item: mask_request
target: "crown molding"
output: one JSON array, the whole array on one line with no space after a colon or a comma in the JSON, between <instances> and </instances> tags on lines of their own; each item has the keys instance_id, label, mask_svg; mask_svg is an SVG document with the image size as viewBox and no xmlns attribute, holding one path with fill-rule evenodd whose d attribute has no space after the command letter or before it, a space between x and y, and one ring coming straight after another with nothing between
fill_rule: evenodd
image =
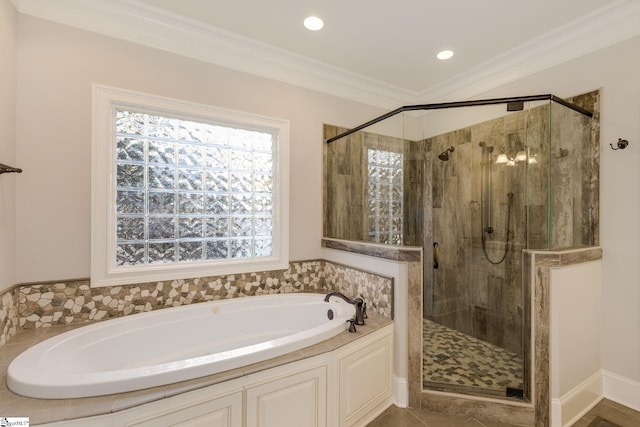
<instances>
[{"instance_id":1,"label":"crown molding","mask_svg":"<svg viewBox=\"0 0 640 427\"><path fill-rule=\"evenodd\" d=\"M416 97L422 102L438 102L450 100L467 99L560 64L618 43L640 34L640 1L632 0L617 0L603 7L503 53L485 62L419 93Z\"/></svg>"},{"instance_id":2,"label":"crown molding","mask_svg":"<svg viewBox=\"0 0 640 427\"><path fill-rule=\"evenodd\" d=\"M12 0L18 12L159 49L214 64L381 108L389 108L423 102L464 100L542 70L640 34L640 0L619 0L489 60L424 91L415 92L342 69L245 37L155 8L135 0Z\"/></svg>"},{"instance_id":3,"label":"crown molding","mask_svg":"<svg viewBox=\"0 0 640 427\"><path fill-rule=\"evenodd\" d=\"M323 63L210 25L161 10L134 0L14 0L20 13L60 23L136 43L225 67L367 104L386 108L403 104L416 97L413 92Z\"/></svg>"}]
</instances>

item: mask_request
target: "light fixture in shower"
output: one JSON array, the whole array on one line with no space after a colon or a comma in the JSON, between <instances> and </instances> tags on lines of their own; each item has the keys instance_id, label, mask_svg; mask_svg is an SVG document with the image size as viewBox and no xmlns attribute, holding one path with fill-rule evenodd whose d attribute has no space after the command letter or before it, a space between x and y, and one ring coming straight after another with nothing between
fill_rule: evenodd
<instances>
[{"instance_id":1,"label":"light fixture in shower","mask_svg":"<svg viewBox=\"0 0 640 427\"><path fill-rule=\"evenodd\" d=\"M538 164L537 155L531 153L529 148L526 150L521 150L516 153L515 156L509 156L505 153L501 153L497 155L496 159L495 164L503 164L507 166L516 166L518 163L525 162L528 164Z\"/></svg>"},{"instance_id":2,"label":"light fixture in shower","mask_svg":"<svg viewBox=\"0 0 640 427\"><path fill-rule=\"evenodd\" d=\"M506 154L502 153L498 155L495 162L497 164L504 164L508 163L509 159Z\"/></svg>"},{"instance_id":3,"label":"light fixture in shower","mask_svg":"<svg viewBox=\"0 0 640 427\"><path fill-rule=\"evenodd\" d=\"M324 26L324 23L322 19L318 17L314 16L308 16L304 21L304 27L311 31L317 31L321 30Z\"/></svg>"}]
</instances>

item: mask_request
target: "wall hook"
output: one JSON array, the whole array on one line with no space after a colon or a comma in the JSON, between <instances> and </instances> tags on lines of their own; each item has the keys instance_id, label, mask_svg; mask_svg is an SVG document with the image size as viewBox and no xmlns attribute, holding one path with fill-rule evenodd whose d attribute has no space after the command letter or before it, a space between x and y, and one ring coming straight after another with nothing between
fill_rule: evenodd
<instances>
[{"instance_id":1,"label":"wall hook","mask_svg":"<svg viewBox=\"0 0 640 427\"><path fill-rule=\"evenodd\" d=\"M628 140L620 138L619 138L616 145L617 145L617 148L614 147L614 144L610 143L611 148L614 150L625 149L629 144Z\"/></svg>"},{"instance_id":2,"label":"wall hook","mask_svg":"<svg viewBox=\"0 0 640 427\"><path fill-rule=\"evenodd\" d=\"M7 173L21 173L22 171L22 169L16 168L0 163L0 174Z\"/></svg>"}]
</instances>

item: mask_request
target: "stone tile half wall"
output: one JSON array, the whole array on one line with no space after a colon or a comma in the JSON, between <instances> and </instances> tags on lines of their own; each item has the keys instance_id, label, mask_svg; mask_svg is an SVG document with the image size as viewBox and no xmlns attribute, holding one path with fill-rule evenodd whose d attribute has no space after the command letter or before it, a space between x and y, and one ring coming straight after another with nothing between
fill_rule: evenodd
<instances>
[{"instance_id":1,"label":"stone tile half wall","mask_svg":"<svg viewBox=\"0 0 640 427\"><path fill-rule=\"evenodd\" d=\"M297 292L325 292L337 290L350 297L362 296L367 303L369 311L374 311L384 316L391 317L393 304L393 279L381 276L322 260L291 262L290 269L148 283L113 287L91 288L89 280L77 280L17 285L0 296L0 347L20 330L107 319L159 309L212 300L267 294Z\"/></svg>"}]
</instances>

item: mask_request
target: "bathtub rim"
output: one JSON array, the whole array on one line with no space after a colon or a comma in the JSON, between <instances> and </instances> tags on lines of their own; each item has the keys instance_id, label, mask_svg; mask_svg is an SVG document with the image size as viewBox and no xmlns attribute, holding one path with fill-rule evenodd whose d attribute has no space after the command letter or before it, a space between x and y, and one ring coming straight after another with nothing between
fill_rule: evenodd
<instances>
[{"instance_id":1,"label":"bathtub rim","mask_svg":"<svg viewBox=\"0 0 640 427\"><path fill-rule=\"evenodd\" d=\"M100 372L96 374L88 374L95 380L90 383L78 382L78 378L87 374L69 375L64 379L64 383L59 383L60 378L51 378L42 385L42 379L32 367L32 363L39 363L39 359L35 360L31 357L18 360L24 353L30 351L37 356L37 351L72 338L78 335L109 328L141 319L144 315L144 320L167 316L168 310L181 313L199 312L217 304L238 307L240 312L246 310L243 300L239 298L215 300L147 312L83 325L39 342L17 355L8 365L6 372L6 386L11 392L30 398L58 400L105 396L154 388L224 373L258 363L308 347L331 338L346 330L349 325L345 322L337 322L329 328L323 324L310 329L280 338L268 342L278 341L281 346L259 352L250 353L245 356L220 363L207 369L207 363L212 357L202 357L201 364L178 367L174 366L174 362L164 363L162 368L172 368L149 373L133 381L126 375L141 368ZM253 301L261 306L272 305L272 301L280 300L278 305L296 304L296 300L305 300L313 299L313 303L321 302L325 294L304 292L296 293L260 295ZM355 311L352 305L333 297L329 303L333 307L350 310L348 315L341 317L352 318ZM26 371L26 377L16 378L15 369ZM313 335L308 332L326 329ZM96 387L96 380L101 382Z\"/></svg>"}]
</instances>

